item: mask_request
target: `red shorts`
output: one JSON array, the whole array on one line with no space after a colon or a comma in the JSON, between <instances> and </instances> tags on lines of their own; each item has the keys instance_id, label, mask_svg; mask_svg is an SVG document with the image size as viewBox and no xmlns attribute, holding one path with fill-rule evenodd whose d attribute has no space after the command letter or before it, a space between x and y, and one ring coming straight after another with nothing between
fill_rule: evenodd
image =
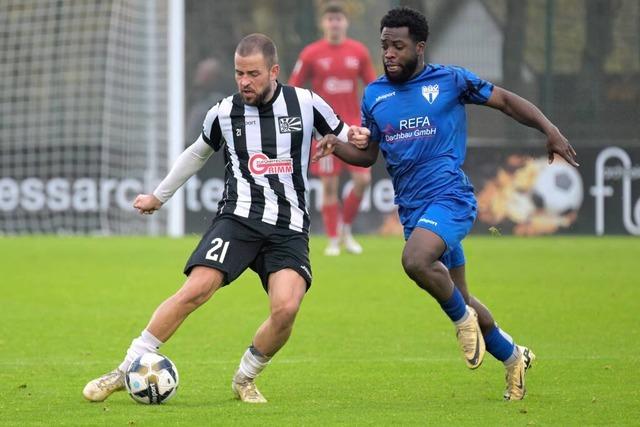
<instances>
[{"instance_id":1,"label":"red shorts","mask_svg":"<svg viewBox=\"0 0 640 427\"><path fill-rule=\"evenodd\" d=\"M351 173L365 173L369 172L369 168L352 165L345 162L333 155L330 155L322 158L316 162L312 162L310 166L310 171L312 175L320 177L327 176L339 176L345 168L347 170ZM316 149L316 140L314 140L312 144L312 153L315 153Z\"/></svg>"}]
</instances>

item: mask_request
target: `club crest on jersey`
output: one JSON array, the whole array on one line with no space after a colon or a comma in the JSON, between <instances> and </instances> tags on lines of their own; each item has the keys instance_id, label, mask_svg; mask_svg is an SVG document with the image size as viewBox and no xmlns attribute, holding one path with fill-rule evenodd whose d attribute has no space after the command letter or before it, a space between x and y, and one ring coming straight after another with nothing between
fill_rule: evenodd
<instances>
[{"instance_id":1,"label":"club crest on jersey","mask_svg":"<svg viewBox=\"0 0 640 427\"><path fill-rule=\"evenodd\" d=\"M430 104L433 104L439 93L439 88L438 84L433 84L435 85L422 86L422 94L425 98Z\"/></svg>"},{"instance_id":2,"label":"club crest on jersey","mask_svg":"<svg viewBox=\"0 0 640 427\"><path fill-rule=\"evenodd\" d=\"M262 153L255 153L249 158L248 165L250 172L254 175L286 174L290 174L293 173L293 160L290 158L280 158L272 159Z\"/></svg>"},{"instance_id":3,"label":"club crest on jersey","mask_svg":"<svg viewBox=\"0 0 640 427\"><path fill-rule=\"evenodd\" d=\"M301 117L295 116L288 117L279 117L279 127L280 133L289 133L298 132L302 131L302 122Z\"/></svg>"}]
</instances>

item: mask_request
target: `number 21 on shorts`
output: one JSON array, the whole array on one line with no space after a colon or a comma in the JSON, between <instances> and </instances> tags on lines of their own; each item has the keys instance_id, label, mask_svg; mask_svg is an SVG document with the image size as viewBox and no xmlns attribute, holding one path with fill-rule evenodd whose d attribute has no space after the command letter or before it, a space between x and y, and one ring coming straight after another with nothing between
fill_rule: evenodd
<instances>
[{"instance_id":1,"label":"number 21 on shorts","mask_svg":"<svg viewBox=\"0 0 640 427\"><path fill-rule=\"evenodd\" d=\"M223 263L229 246L230 241L224 241L220 238L214 238L211 243L213 245L206 255L206 259L208 259L217 262Z\"/></svg>"}]
</instances>

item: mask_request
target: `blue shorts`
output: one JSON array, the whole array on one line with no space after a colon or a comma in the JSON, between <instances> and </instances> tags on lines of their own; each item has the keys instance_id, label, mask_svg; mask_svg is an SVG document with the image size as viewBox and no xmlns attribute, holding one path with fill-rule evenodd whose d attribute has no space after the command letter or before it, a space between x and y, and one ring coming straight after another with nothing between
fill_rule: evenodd
<instances>
[{"instance_id":1,"label":"blue shorts","mask_svg":"<svg viewBox=\"0 0 640 427\"><path fill-rule=\"evenodd\" d=\"M422 208L410 209L399 207L399 215L404 228L405 239L407 240L416 227L427 229L438 235L447 244L443 255L447 255L455 249L470 231L477 216L477 205L474 197L463 197L449 196L434 200Z\"/></svg>"},{"instance_id":2,"label":"blue shorts","mask_svg":"<svg viewBox=\"0 0 640 427\"><path fill-rule=\"evenodd\" d=\"M462 245L459 243L456 247L444 254L439 260L450 270L454 268L459 267L465 265L466 261Z\"/></svg>"}]
</instances>

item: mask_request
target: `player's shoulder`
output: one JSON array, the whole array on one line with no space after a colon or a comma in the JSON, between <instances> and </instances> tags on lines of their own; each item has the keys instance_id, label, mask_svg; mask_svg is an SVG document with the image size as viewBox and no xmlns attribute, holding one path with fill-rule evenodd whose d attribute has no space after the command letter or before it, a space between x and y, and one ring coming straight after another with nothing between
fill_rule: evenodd
<instances>
[{"instance_id":1,"label":"player's shoulder","mask_svg":"<svg viewBox=\"0 0 640 427\"><path fill-rule=\"evenodd\" d=\"M354 50L365 52L369 52L366 46L361 42L357 40L350 38L346 38L343 42L345 46Z\"/></svg>"},{"instance_id":2,"label":"player's shoulder","mask_svg":"<svg viewBox=\"0 0 640 427\"><path fill-rule=\"evenodd\" d=\"M363 102L366 104L372 104L379 101L381 97L385 97L385 94L391 93L395 90L393 86L389 81L384 74L374 80L365 87L363 94Z\"/></svg>"},{"instance_id":3,"label":"player's shoulder","mask_svg":"<svg viewBox=\"0 0 640 427\"><path fill-rule=\"evenodd\" d=\"M219 100L209 107L207 111L207 115L219 115L221 110L223 111L227 110L229 106L233 104L234 95L229 95Z\"/></svg>"},{"instance_id":4,"label":"player's shoulder","mask_svg":"<svg viewBox=\"0 0 640 427\"><path fill-rule=\"evenodd\" d=\"M310 58L319 52L326 49L326 41L322 39L310 43L303 48L300 54L300 58Z\"/></svg>"},{"instance_id":5,"label":"player's shoulder","mask_svg":"<svg viewBox=\"0 0 640 427\"><path fill-rule=\"evenodd\" d=\"M298 101L303 103L308 102L312 102L314 97L318 95L313 92L309 89L291 85L287 84L282 84L282 96L286 96L293 95L297 97Z\"/></svg>"},{"instance_id":6,"label":"player's shoulder","mask_svg":"<svg viewBox=\"0 0 640 427\"><path fill-rule=\"evenodd\" d=\"M439 76L447 76L453 79L457 79L472 74L472 72L466 68L458 65L446 64L439 64L431 63L427 65L428 69L424 76L430 77Z\"/></svg>"}]
</instances>

